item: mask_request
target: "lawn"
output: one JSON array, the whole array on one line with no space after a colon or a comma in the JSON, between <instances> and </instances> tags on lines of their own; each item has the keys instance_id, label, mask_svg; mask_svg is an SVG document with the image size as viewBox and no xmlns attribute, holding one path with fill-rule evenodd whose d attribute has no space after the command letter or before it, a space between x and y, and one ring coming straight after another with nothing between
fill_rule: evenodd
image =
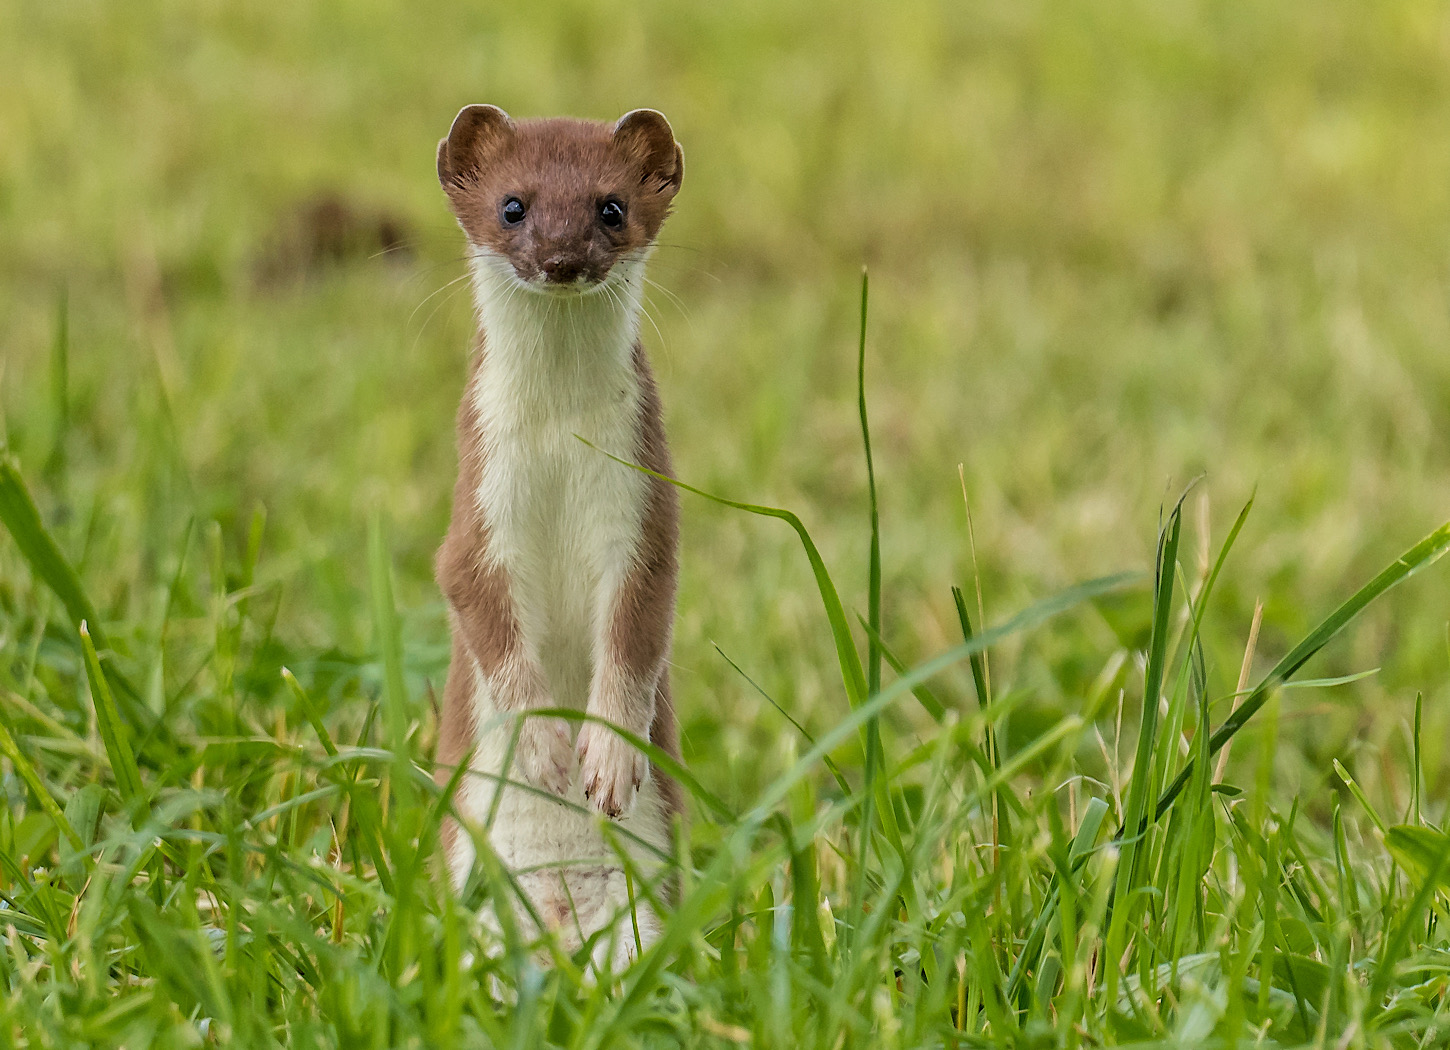
<instances>
[{"instance_id":1,"label":"lawn","mask_svg":"<svg viewBox=\"0 0 1450 1050\"><path fill-rule=\"evenodd\" d=\"M1432 1047L1450 1042L1450 839L1450 620L1442 552L1450 510L1450 23L1442 3L936 3L535 5L9 3L0 15L0 740L7 806L0 816L0 1046L1088 1046L1130 1043ZM487 863L460 900L438 875L432 762L448 628L431 569L453 488L453 422L472 326L457 232L436 182L433 149L460 105L479 100L525 115L663 109L686 150L686 179L655 259L645 340L659 375L679 478L704 492L794 511L834 583L824 587L792 525L687 494L674 675L692 803L676 866L682 893L665 941L629 972L591 983L575 960L486 936L477 910L511 890ZM881 554L875 571L857 368L869 414Z\"/></svg>"}]
</instances>

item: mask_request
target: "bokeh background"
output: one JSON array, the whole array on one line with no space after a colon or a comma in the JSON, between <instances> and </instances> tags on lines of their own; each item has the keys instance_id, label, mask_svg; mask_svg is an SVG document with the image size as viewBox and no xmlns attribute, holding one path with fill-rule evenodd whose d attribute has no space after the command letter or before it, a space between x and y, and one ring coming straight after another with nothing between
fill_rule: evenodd
<instances>
[{"instance_id":1,"label":"bokeh background","mask_svg":"<svg viewBox=\"0 0 1450 1050\"><path fill-rule=\"evenodd\" d=\"M949 586L974 580L959 466L969 496L988 621L1083 578L1150 566L1160 508L1202 473L1189 503L1191 576L1253 492L1258 498L1208 617L1214 695L1232 691L1254 600L1266 601L1260 669L1387 560L1450 515L1450 8L1434 0L1248 3L1180 0L1009 2L432 3L4 1L0 7L0 386L4 436L123 647L165 621L169 584L185 551L201 580L177 608L206 623L206 575L237 577L261 535L254 587L276 615L249 638L315 675L330 662L361 669L332 683L339 706L370 693L365 523L378 508L388 516L415 688L441 691L447 628L429 564L446 522L454 467L453 426L472 324L459 248L434 172L434 148L460 105L488 100L519 116L563 113L609 119L644 104L667 112L686 151L688 175L656 260L646 341L660 374L679 474L707 490L796 509L812 529L852 608L864 608L867 509L854 392L861 266L872 277L867 368L881 496L888 640L910 660L958 639ZM675 671L688 755L714 790L747 796L789 748L784 722L715 651L717 645L811 728L829 724L844 708L824 620L796 540L780 525L689 499ZM1404 722L1423 689L1431 790L1446 790L1447 592L1443 575L1428 574L1390 597L1315 666L1322 675L1382 670L1343 688L1289 695L1280 708L1278 777L1285 790L1322 794L1337 756L1365 783L1403 792ZM1027 694L1005 735L1022 739L1081 703L1104 667L1133 649L1147 597L1083 613L994 654L994 686ZM19 603L31 585L9 545L0 543L0 599ZM160 671L163 691L186 679L182 660Z\"/></svg>"}]
</instances>

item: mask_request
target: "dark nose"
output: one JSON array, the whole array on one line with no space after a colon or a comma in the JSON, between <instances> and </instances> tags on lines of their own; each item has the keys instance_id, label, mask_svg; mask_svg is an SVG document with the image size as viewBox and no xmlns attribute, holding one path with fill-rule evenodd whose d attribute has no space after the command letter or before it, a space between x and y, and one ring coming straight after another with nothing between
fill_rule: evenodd
<instances>
[{"instance_id":1,"label":"dark nose","mask_svg":"<svg viewBox=\"0 0 1450 1050\"><path fill-rule=\"evenodd\" d=\"M548 257L542 262L541 267L545 277L550 283L568 283L577 279L583 270L583 261L576 256L562 253L557 253Z\"/></svg>"}]
</instances>

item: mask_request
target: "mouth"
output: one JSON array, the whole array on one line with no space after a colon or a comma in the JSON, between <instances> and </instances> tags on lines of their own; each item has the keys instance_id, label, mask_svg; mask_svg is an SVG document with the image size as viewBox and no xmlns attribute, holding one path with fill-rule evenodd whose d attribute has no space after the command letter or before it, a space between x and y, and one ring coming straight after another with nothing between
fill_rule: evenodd
<instances>
[{"instance_id":1,"label":"mouth","mask_svg":"<svg viewBox=\"0 0 1450 1050\"><path fill-rule=\"evenodd\" d=\"M501 287L511 287L525 293L551 298L572 299L589 297L603 293L614 281L618 268L612 267L601 274L583 270L565 281L551 276L541 269L521 267L505 255L487 250L474 250L473 261L477 273L487 276Z\"/></svg>"},{"instance_id":2,"label":"mouth","mask_svg":"<svg viewBox=\"0 0 1450 1050\"><path fill-rule=\"evenodd\" d=\"M542 294L559 297L576 297L592 295L602 291L607 282L607 275L601 276L582 274L568 279L562 280L540 273L526 275L519 273L517 277L520 283L530 290Z\"/></svg>"}]
</instances>

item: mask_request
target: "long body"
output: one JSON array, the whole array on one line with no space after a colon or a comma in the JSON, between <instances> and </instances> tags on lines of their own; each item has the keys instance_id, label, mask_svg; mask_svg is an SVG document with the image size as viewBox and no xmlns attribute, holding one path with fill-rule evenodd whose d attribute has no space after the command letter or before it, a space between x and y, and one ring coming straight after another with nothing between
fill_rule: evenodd
<instances>
[{"instance_id":1,"label":"long body","mask_svg":"<svg viewBox=\"0 0 1450 1050\"><path fill-rule=\"evenodd\" d=\"M470 764L454 800L459 818L444 825L444 845L451 877L461 887L477 859L473 835L483 835L528 899L517 910L527 930L537 918L571 948L600 930L594 958L618 968L643 944L658 936L659 920L636 892L632 901L618 849L645 880L657 881L672 851L672 829L682 801L677 785L602 720L645 738L678 760L680 747L667 676L678 547L678 503L671 485L610 459L608 455L670 474L657 389L638 339L641 285L652 237L638 244L624 241L595 281L567 270L581 253L555 250L594 235L561 206L551 227L537 191L531 206L538 228L527 251L489 239L491 230L449 191L470 242L470 264L479 324L478 346L458 415L459 472L450 527L437 560L438 580L450 606L453 638L438 759L441 782L465 759ZM439 147L445 188L449 147L467 157L489 153L468 138L455 145L456 130ZM529 713L555 706L589 713L573 741L568 720ZM487 194L476 179L458 188L457 193ZM530 264L543 253L539 279L530 281ZM566 279L551 281L550 262Z\"/></svg>"}]
</instances>

